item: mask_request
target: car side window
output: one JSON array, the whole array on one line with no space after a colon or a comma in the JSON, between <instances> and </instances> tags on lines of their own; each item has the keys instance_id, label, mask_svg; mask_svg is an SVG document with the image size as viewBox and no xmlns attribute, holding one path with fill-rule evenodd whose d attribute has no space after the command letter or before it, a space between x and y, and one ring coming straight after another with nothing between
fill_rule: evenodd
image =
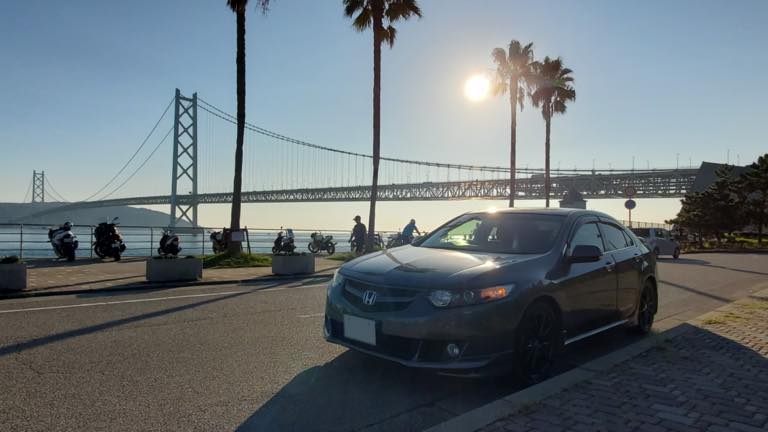
<instances>
[{"instance_id":1,"label":"car side window","mask_svg":"<svg viewBox=\"0 0 768 432\"><path fill-rule=\"evenodd\" d=\"M634 241L630 233L624 230L622 230L623 235L624 233L625 240L628 246L634 246Z\"/></svg>"},{"instance_id":2,"label":"car side window","mask_svg":"<svg viewBox=\"0 0 768 432\"><path fill-rule=\"evenodd\" d=\"M600 233L597 227L596 223L585 223L577 229L572 238L570 247L572 251L577 245L592 245L598 247L602 253L605 250L603 244Z\"/></svg>"},{"instance_id":3,"label":"car side window","mask_svg":"<svg viewBox=\"0 0 768 432\"><path fill-rule=\"evenodd\" d=\"M628 244L626 238L621 229L617 227L610 224L601 223L601 229L604 235L603 239L605 243L606 251L609 251L621 249L628 247Z\"/></svg>"}]
</instances>

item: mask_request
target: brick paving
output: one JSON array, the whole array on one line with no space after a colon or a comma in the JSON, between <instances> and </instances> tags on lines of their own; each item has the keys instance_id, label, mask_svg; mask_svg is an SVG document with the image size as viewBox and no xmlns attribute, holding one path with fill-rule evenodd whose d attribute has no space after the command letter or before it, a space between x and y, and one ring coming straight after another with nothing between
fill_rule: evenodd
<instances>
[{"instance_id":1,"label":"brick paving","mask_svg":"<svg viewBox=\"0 0 768 432\"><path fill-rule=\"evenodd\" d=\"M482 432L519 431L582 431L597 432L606 431L679 432L768 431L768 290L744 300L731 304L691 322L688 330L654 348L615 366L599 377L590 379L524 408L512 415L483 428Z\"/></svg>"}]
</instances>

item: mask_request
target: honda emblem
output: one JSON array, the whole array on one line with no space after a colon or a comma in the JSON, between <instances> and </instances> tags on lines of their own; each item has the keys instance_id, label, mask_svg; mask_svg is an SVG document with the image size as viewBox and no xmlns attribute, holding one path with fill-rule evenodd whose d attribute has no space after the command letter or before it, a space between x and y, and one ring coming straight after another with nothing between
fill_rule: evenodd
<instances>
[{"instance_id":1,"label":"honda emblem","mask_svg":"<svg viewBox=\"0 0 768 432\"><path fill-rule=\"evenodd\" d=\"M363 304L370 306L375 304L377 296L377 292L369 290L364 292L362 298Z\"/></svg>"}]
</instances>

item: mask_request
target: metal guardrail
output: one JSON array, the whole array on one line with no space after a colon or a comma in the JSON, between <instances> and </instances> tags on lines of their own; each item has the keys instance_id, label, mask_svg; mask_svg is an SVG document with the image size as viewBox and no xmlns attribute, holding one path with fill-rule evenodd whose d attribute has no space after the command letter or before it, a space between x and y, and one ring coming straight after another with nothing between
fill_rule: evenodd
<instances>
[{"instance_id":1,"label":"metal guardrail","mask_svg":"<svg viewBox=\"0 0 768 432\"><path fill-rule=\"evenodd\" d=\"M0 223L0 256L15 255L21 258L54 258L55 254L48 239L47 232L51 225L39 224L16 224ZM118 229L123 236L127 248L123 255L127 257L145 257L155 255L165 227L118 225ZM219 231L223 228L203 227L177 227L174 231L181 239L182 255L213 255L209 235L211 231ZM255 253L269 253L279 228L246 228L243 249ZM336 230L293 229L297 250L306 251L313 232L321 232L325 235L332 235L337 243L337 251L342 252L350 250L347 242L351 231ZM93 247L95 226L85 225L74 225L72 231L78 237L79 245L76 255L94 257ZM393 232L380 232L384 240Z\"/></svg>"}]
</instances>

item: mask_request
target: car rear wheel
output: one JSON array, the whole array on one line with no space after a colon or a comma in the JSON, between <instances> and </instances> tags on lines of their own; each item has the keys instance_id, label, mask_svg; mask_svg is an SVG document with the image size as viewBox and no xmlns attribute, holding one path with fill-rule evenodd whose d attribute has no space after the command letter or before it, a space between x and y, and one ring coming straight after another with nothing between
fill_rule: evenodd
<instances>
[{"instance_id":1,"label":"car rear wheel","mask_svg":"<svg viewBox=\"0 0 768 432\"><path fill-rule=\"evenodd\" d=\"M547 378L553 366L556 357L560 350L561 338L561 326L559 316L553 307L545 302L536 302L528 308L520 322L515 338L515 360L514 369L516 377L525 384L534 384Z\"/></svg>"},{"instance_id":2,"label":"car rear wheel","mask_svg":"<svg viewBox=\"0 0 768 432\"><path fill-rule=\"evenodd\" d=\"M676 247L673 253L673 259L678 259L680 255L680 249Z\"/></svg>"},{"instance_id":3,"label":"car rear wheel","mask_svg":"<svg viewBox=\"0 0 768 432\"><path fill-rule=\"evenodd\" d=\"M641 295L637 315L637 322L634 329L637 333L644 334L649 333L654 321L656 310L657 299L656 292L651 282L646 282L645 286Z\"/></svg>"}]
</instances>

